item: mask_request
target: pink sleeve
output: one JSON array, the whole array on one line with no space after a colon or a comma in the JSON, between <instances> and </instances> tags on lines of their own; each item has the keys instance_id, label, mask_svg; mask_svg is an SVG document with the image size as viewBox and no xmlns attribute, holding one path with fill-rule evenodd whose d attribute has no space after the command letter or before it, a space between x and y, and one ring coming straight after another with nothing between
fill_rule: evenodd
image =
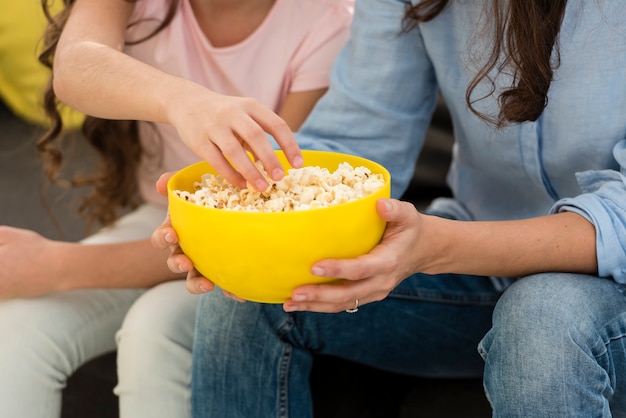
<instances>
[{"instance_id":1,"label":"pink sleeve","mask_svg":"<svg viewBox=\"0 0 626 418\"><path fill-rule=\"evenodd\" d=\"M353 13L353 0L348 0L337 1L336 6L329 9L327 13L321 17L315 31L311 32L301 44L292 61L292 82L290 92L313 90L328 87L329 81L329 71L338 53L348 40Z\"/></svg>"}]
</instances>

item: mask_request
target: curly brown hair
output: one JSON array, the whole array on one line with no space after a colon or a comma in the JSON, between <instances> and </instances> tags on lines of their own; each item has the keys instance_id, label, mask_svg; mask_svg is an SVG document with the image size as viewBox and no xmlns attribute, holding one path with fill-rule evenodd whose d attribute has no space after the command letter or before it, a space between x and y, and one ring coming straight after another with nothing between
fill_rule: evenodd
<instances>
[{"instance_id":1,"label":"curly brown hair","mask_svg":"<svg viewBox=\"0 0 626 418\"><path fill-rule=\"evenodd\" d=\"M88 186L92 188L91 193L83 198L79 207L79 214L88 221L88 227L93 224L108 225L115 221L123 208L136 208L141 202L138 190L137 169L143 151L139 139L137 120L109 120L86 116L81 129L84 136L100 157L100 164L90 176L74 176L69 180L69 185L75 187ZM60 180L59 175L63 162L63 154L60 142L64 132L61 110L63 104L59 102L52 87L53 59L60 36L71 11L74 0L64 0L64 9L54 16L50 10L54 0L42 0L42 7L48 22L43 39L43 49L39 56L39 61L51 70L51 76L44 92L44 109L50 121L48 129L37 142L37 147L42 160L46 177L56 184L64 187L68 182ZM176 12L180 0L170 0L170 5L165 18L148 36L128 43L135 44L145 41L165 28L170 23ZM123 0L131 3L138 0Z\"/></svg>"},{"instance_id":2,"label":"curly brown hair","mask_svg":"<svg viewBox=\"0 0 626 418\"><path fill-rule=\"evenodd\" d=\"M518 123L537 120L548 103L547 93L553 78L553 70L559 66L559 34L566 6L567 0L513 0L505 2L492 0L490 12L494 30L493 39L493 47L485 65L479 70L466 90L466 101L471 111L480 117L501 127L507 123ZM494 118L479 112L474 107L474 103L483 98L473 99L471 94L481 82L487 79L491 84L491 95L495 90L495 84L488 74L495 68L499 72L509 68L513 70L514 85L501 93L499 97L500 113ZM404 31L412 30L418 23L432 20L448 6L449 0L424 0L413 6L407 6L404 22Z\"/></svg>"}]
</instances>

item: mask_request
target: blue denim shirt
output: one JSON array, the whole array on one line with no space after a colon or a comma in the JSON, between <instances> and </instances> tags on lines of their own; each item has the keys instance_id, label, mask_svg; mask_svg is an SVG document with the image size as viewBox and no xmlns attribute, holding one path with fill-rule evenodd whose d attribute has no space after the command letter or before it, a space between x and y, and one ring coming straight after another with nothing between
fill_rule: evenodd
<instances>
[{"instance_id":1,"label":"blue denim shirt","mask_svg":"<svg viewBox=\"0 0 626 418\"><path fill-rule=\"evenodd\" d=\"M302 148L327 149L360 155L382 163L392 174L392 195L397 198L404 192L411 178L439 92L447 103L454 124L455 142L452 164L447 179L454 197L438 199L432 204L433 209L464 220L497 220L526 218L562 211L573 211L587 218L596 227L599 274L626 283L626 46L626 3L606 0L569 0L560 35L560 63L549 91L547 108L537 121L511 125L499 130L470 112L465 99L467 86L489 51L489 37L478 33L482 2L451 2L440 16L408 33L401 34L401 24L405 8L404 0L357 0L351 39L338 57L331 74L331 86L297 136ZM512 83L509 76L501 74L495 78L496 93L476 102L475 108L495 117L498 111L496 94ZM474 97L489 91L490 85L480 85Z\"/></svg>"}]
</instances>

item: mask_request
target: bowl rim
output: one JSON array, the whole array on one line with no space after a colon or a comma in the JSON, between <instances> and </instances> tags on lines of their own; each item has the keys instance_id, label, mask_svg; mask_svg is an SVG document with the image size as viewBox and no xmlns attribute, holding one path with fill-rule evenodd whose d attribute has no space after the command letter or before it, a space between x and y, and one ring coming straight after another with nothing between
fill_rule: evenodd
<instances>
[{"instance_id":1,"label":"bowl rim","mask_svg":"<svg viewBox=\"0 0 626 418\"><path fill-rule=\"evenodd\" d=\"M357 199L328 206L288 211L242 211L220 208L215 208L199 205L193 202L187 200L175 194L175 190L173 185L178 177L183 175L186 170L202 165L207 165L214 170L210 163L204 160L198 161L187 166L177 171L167 182L167 189L168 199L176 199L180 203L204 210L210 213L214 211L222 213L242 214L232 216L279 216L283 217L288 216L295 216L302 213L310 213L314 211L330 210L338 208L345 208L362 202L369 199L378 199L378 195L384 193L386 189L390 189L391 181L391 174L383 165L375 161L361 156L350 154L331 151L317 150L302 150L303 155L306 163L306 155L320 154L332 154L338 156L344 155L351 159L355 158L376 166L381 171L375 173L383 175L384 183L382 187L370 194ZM282 154L284 159L284 154L282 150L274 150L278 154Z\"/></svg>"}]
</instances>

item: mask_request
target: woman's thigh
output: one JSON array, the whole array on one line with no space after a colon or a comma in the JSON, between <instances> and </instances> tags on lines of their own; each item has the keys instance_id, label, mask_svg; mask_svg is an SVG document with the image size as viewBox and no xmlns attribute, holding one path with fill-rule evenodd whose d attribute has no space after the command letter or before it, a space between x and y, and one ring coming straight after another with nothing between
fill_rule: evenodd
<instances>
[{"instance_id":1,"label":"woman's thigh","mask_svg":"<svg viewBox=\"0 0 626 418\"><path fill-rule=\"evenodd\" d=\"M501 293L488 277L456 275L432 275L416 274L403 282L383 301L361 306L356 314L340 313L335 315L304 313L293 316L293 330L287 335L288 339L316 353L332 355L394 372L433 377L477 377L482 375L483 362L477 351L477 344L490 326L492 311Z\"/></svg>"},{"instance_id":2,"label":"woman's thigh","mask_svg":"<svg viewBox=\"0 0 626 418\"><path fill-rule=\"evenodd\" d=\"M230 340L248 339L259 344L271 340L275 344L288 344L303 352L336 356L396 372L427 376L481 376L483 363L477 351L477 344L490 326L492 310L501 293L489 278L473 276L417 274L407 279L384 300L359 307L358 312L353 314L345 312L333 314L305 312L285 313L281 305L245 304L230 301L217 294L209 296L200 307L197 334L211 336L200 340L200 344L214 344L218 347L228 347L227 336L238 335ZM246 351L240 347L235 351L244 356Z\"/></svg>"},{"instance_id":3,"label":"woman's thigh","mask_svg":"<svg viewBox=\"0 0 626 418\"><path fill-rule=\"evenodd\" d=\"M427 376L478 376L482 374L483 363L475 347L490 325L492 309L500 293L489 279L480 277L440 276L416 275L404 281L386 300L361 306L356 313L339 312L334 314L305 312L287 313L277 304L240 303L227 298L218 291L202 296L198 312L192 371L192 400L194 413L200 416L223 416L228 413L238 416L279 416L287 411L295 416L310 416L312 409L309 382L309 376L314 355L331 355L394 372Z\"/></svg>"}]
</instances>

